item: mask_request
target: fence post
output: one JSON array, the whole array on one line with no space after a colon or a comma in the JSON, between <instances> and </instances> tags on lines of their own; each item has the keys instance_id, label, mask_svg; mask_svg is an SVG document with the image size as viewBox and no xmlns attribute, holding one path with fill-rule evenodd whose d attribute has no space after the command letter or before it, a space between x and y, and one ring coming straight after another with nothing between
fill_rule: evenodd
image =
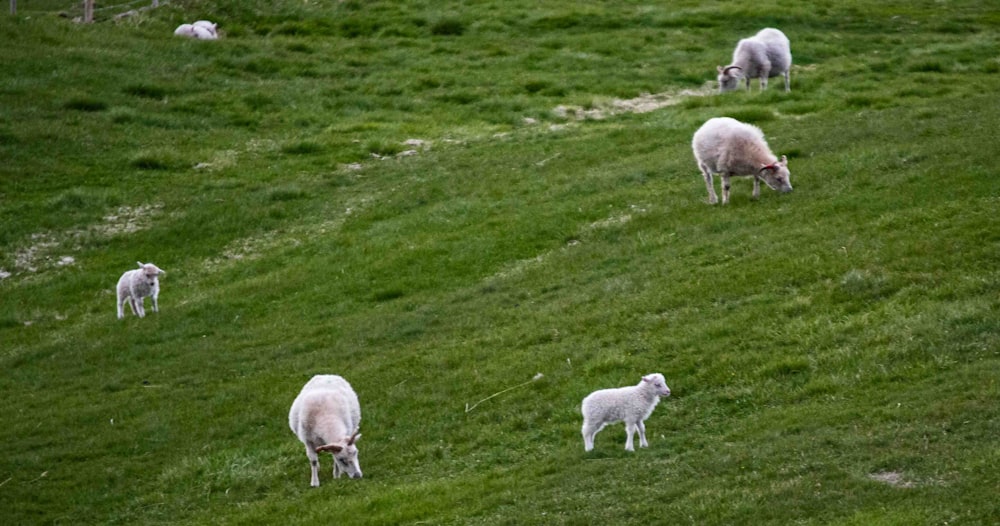
<instances>
[{"instance_id":1,"label":"fence post","mask_svg":"<svg viewBox=\"0 0 1000 526\"><path fill-rule=\"evenodd\" d=\"M12 15L16 15L17 8L17 4L16 0L10 0L10 14Z\"/></svg>"},{"instance_id":2,"label":"fence post","mask_svg":"<svg viewBox=\"0 0 1000 526\"><path fill-rule=\"evenodd\" d=\"M84 0L84 12L83 23L92 23L94 14L94 0Z\"/></svg>"}]
</instances>

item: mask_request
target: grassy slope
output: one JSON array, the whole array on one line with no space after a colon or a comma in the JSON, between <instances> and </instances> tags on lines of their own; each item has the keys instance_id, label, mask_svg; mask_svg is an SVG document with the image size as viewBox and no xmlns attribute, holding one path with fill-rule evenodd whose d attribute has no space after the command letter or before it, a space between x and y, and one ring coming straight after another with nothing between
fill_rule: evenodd
<instances>
[{"instance_id":1,"label":"grassy slope","mask_svg":"<svg viewBox=\"0 0 1000 526\"><path fill-rule=\"evenodd\" d=\"M1000 113L992 93L1000 65L998 16L988 3L824 3L792 8L776 1L745 8L727 3L460 2L449 8L422 2L255 3L181 1L129 23L79 27L43 14L0 21L10 40L0 92L0 267L14 274L0 282L0 387L6 399L0 411L0 507L13 523L311 523L337 516L347 522L520 524L617 522L890 524L991 522L997 517L1000 346L997 194L990 171ZM794 41L793 91L696 97L660 111L577 123L552 115L559 103L602 108L613 98L699 87L728 56L734 40L766 25L780 26ZM284 422L288 405L310 374L337 372L351 379L364 404L363 481L330 481L310 492L306 459ZM775 152L790 155L795 193L749 201L750 182L737 180L730 207L709 207L690 153L689 137L705 118L727 114L762 125ZM593 388L629 384L650 370L664 373L675 393L648 420L651 449L625 454L621 425L598 434L596 453L583 455L578 401ZM137 258L166 268L160 315L115 322L111 285ZM166 38L177 22L205 17L221 20L228 38L210 43ZM371 154L394 156L411 137L431 141L418 155L378 161ZM465 407L538 373L545 377L466 411ZM901 474L900 487L870 479L882 472ZM136 209L137 232L127 233L121 217ZM34 273L17 264L35 246Z\"/></svg>"}]
</instances>

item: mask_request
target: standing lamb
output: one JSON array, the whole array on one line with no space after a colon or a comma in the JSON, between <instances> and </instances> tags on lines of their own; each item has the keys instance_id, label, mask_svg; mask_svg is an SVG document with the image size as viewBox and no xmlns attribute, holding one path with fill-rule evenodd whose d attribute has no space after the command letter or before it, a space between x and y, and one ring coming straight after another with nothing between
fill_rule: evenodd
<instances>
[{"instance_id":1,"label":"standing lamb","mask_svg":"<svg viewBox=\"0 0 1000 526\"><path fill-rule=\"evenodd\" d=\"M750 82L752 78L760 78L760 90L767 89L768 77L784 76L785 91L790 92L790 70L792 63L789 40L779 29L765 28L752 37L740 40L734 51L732 63L724 67L717 66L720 93L737 89L740 78L745 78L746 90L750 91Z\"/></svg>"},{"instance_id":2,"label":"standing lamb","mask_svg":"<svg viewBox=\"0 0 1000 526\"><path fill-rule=\"evenodd\" d=\"M709 119L693 136L692 146L697 163L703 174L709 196L709 204L716 204L718 200L714 187L713 173L719 173L722 179L722 204L729 203L730 177L737 176L754 176L753 199L759 198L761 179L771 188L784 193L792 191L786 155L779 160L771 152L764 138L763 132L757 127L726 117Z\"/></svg>"},{"instance_id":3,"label":"standing lamb","mask_svg":"<svg viewBox=\"0 0 1000 526\"><path fill-rule=\"evenodd\" d=\"M315 375L303 388L292 404L289 415L289 426L304 445L311 465L311 487L320 486L318 474L320 452L332 452L334 459L333 476L338 479L342 473L347 473L350 478L362 478L362 472L359 465L356 442L361 436L359 429L361 414L357 395L345 379L336 375Z\"/></svg>"},{"instance_id":4,"label":"standing lamb","mask_svg":"<svg viewBox=\"0 0 1000 526\"><path fill-rule=\"evenodd\" d=\"M640 439L640 447L648 447L643 421L649 417L661 398L670 396L670 390L661 374L653 373L643 377L636 386L599 390L592 393L583 399L581 408L584 419L582 429L585 451L592 451L595 435L607 424L625 421L627 438L625 446L626 451L634 451L633 436L637 429Z\"/></svg>"},{"instance_id":5,"label":"standing lamb","mask_svg":"<svg viewBox=\"0 0 1000 526\"><path fill-rule=\"evenodd\" d=\"M153 312L158 312L159 276L166 273L151 263L144 264L138 261L138 269L127 271L121 276L117 284L117 319L124 319L124 311L123 307L126 300L128 301L133 313L140 318L145 317L144 304L144 298L149 295L152 299L152 306Z\"/></svg>"}]
</instances>

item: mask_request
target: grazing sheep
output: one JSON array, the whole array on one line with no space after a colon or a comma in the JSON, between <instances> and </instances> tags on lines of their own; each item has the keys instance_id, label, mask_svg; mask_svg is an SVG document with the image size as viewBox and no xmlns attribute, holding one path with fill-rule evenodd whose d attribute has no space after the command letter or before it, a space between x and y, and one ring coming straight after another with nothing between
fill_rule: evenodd
<instances>
[{"instance_id":1,"label":"grazing sheep","mask_svg":"<svg viewBox=\"0 0 1000 526\"><path fill-rule=\"evenodd\" d=\"M318 474L320 452L332 452L334 459L333 476L338 479L342 473L347 473L350 478L362 478L362 472L359 465L356 442L361 436L359 429L361 414L357 395L345 379L336 375L315 375L303 388L292 404L289 415L289 426L304 445L311 465L311 487L320 486Z\"/></svg>"},{"instance_id":2,"label":"grazing sheep","mask_svg":"<svg viewBox=\"0 0 1000 526\"><path fill-rule=\"evenodd\" d=\"M750 91L750 82L752 78L759 78L761 91L767 88L768 78L783 75L786 93L790 91L790 70L792 63L789 40L781 31L771 28L766 28L757 33L754 37L741 39L734 50L732 63L726 67L717 66L720 93L737 89L740 78L745 78L746 90Z\"/></svg>"},{"instance_id":3,"label":"grazing sheep","mask_svg":"<svg viewBox=\"0 0 1000 526\"><path fill-rule=\"evenodd\" d=\"M158 277L166 272L151 263L144 264L138 261L138 269L127 271L121 276L117 284L117 318L121 320L124 316L123 306L127 299L133 313L140 318L145 317L144 304L144 298L149 295L152 299L152 306L153 312L158 312L158 300L159 288Z\"/></svg>"},{"instance_id":4,"label":"grazing sheep","mask_svg":"<svg viewBox=\"0 0 1000 526\"><path fill-rule=\"evenodd\" d=\"M592 451L595 436L606 424L625 421L627 438L625 446L626 451L634 451L633 436L637 429L640 439L640 447L648 447L643 421L650 416L661 397L670 396L670 390L661 374L653 373L643 377L637 385L633 386L595 391L583 399L581 408L584 419L582 431L586 451Z\"/></svg>"},{"instance_id":5,"label":"grazing sheep","mask_svg":"<svg viewBox=\"0 0 1000 526\"><path fill-rule=\"evenodd\" d=\"M697 163L703 174L709 196L709 204L716 204L718 200L714 187L712 173L719 173L722 179L722 204L729 203L730 177L752 175L754 179L753 198L758 199L761 179L771 188L784 193L792 191L786 155L779 160L771 152L764 138L763 132L757 127L726 117L709 119L693 136L692 146Z\"/></svg>"}]
</instances>

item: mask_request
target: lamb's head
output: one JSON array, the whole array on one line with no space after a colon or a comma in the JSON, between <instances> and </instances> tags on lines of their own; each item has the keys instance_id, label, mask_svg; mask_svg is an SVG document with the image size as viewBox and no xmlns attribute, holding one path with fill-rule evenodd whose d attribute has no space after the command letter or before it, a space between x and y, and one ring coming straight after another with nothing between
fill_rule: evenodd
<instances>
[{"instance_id":1,"label":"lamb's head","mask_svg":"<svg viewBox=\"0 0 1000 526\"><path fill-rule=\"evenodd\" d=\"M146 284L150 286L150 287L157 283L157 279L160 275L165 274L165 272L152 263L143 264L142 262L137 262L141 271L142 277Z\"/></svg>"},{"instance_id":2,"label":"lamb's head","mask_svg":"<svg viewBox=\"0 0 1000 526\"><path fill-rule=\"evenodd\" d=\"M743 75L743 69L738 66L730 65L725 67L717 66L719 87L720 93L736 90L739 86L739 81Z\"/></svg>"},{"instance_id":3,"label":"lamb's head","mask_svg":"<svg viewBox=\"0 0 1000 526\"><path fill-rule=\"evenodd\" d=\"M790 173L787 166L787 158L783 155L779 161L763 167L758 172L760 177L771 189L785 193L792 191L792 187L790 181Z\"/></svg>"},{"instance_id":4,"label":"lamb's head","mask_svg":"<svg viewBox=\"0 0 1000 526\"><path fill-rule=\"evenodd\" d=\"M665 381L663 375L659 373L655 373L644 376L642 379L642 385L644 385L648 388L652 388L656 394L662 397L666 397L670 396L671 392Z\"/></svg>"},{"instance_id":5,"label":"lamb's head","mask_svg":"<svg viewBox=\"0 0 1000 526\"><path fill-rule=\"evenodd\" d=\"M324 445L316 448L316 452L331 452L337 465L341 471L347 473L350 478L362 478L362 472L359 464L358 453L358 449L356 445L357 440L362 436L357 429L352 436L346 439L333 443Z\"/></svg>"}]
</instances>

